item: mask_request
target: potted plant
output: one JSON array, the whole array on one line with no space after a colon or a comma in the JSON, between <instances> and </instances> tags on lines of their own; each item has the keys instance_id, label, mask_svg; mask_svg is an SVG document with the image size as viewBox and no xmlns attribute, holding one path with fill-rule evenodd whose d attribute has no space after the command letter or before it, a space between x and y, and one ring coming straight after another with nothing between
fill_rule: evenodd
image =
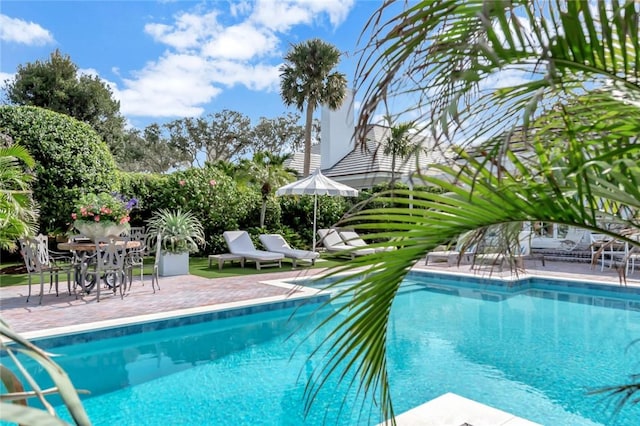
<instances>
[{"instance_id":1,"label":"potted plant","mask_svg":"<svg viewBox=\"0 0 640 426\"><path fill-rule=\"evenodd\" d=\"M148 222L147 234L152 236L149 240L155 242L160 234L161 255L159 261L158 270L159 276L185 275L189 273L189 252L194 252L198 250L198 245L205 242L203 227L199 220L189 211L184 212L179 209L175 211L161 209L156 211Z\"/></svg>"},{"instance_id":2,"label":"potted plant","mask_svg":"<svg viewBox=\"0 0 640 426\"><path fill-rule=\"evenodd\" d=\"M93 239L101 238L111 235L118 235L129 230L130 211L137 204L137 200L134 198L128 200L116 193L90 193L82 195L76 204L71 216L74 221L73 226L82 234Z\"/></svg>"}]
</instances>

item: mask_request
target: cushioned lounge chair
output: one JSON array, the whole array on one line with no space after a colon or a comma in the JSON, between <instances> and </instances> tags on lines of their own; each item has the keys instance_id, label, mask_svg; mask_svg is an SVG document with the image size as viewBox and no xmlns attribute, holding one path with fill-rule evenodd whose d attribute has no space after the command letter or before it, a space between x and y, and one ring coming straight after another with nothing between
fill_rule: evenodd
<instances>
[{"instance_id":1,"label":"cushioned lounge chair","mask_svg":"<svg viewBox=\"0 0 640 426\"><path fill-rule=\"evenodd\" d=\"M364 240L361 237L357 232L353 231L339 231L339 234L345 244L353 247L364 248L371 248L376 252L389 251L394 249L394 247L370 247L368 243Z\"/></svg>"},{"instance_id":2,"label":"cushioned lounge chair","mask_svg":"<svg viewBox=\"0 0 640 426\"><path fill-rule=\"evenodd\" d=\"M261 234L259 238L264 247L270 252L281 253L287 258L292 260L293 269L297 266L297 261L308 261L313 265L319 256L319 253L312 251L296 249L293 249L281 235L277 234Z\"/></svg>"},{"instance_id":3,"label":"cushioned lounge chair","mask_svg":"<svg viewBox=\"0 0 640 426\"><path fill-rule=\"evenodd\" d=\"M319 229L317 232L321 242L328 252L336 254L342 254L349 256L353 259L357 256L366 255L375 253L375 250L371 248L365 248L357 249L356 247L346 244L336 229Z\"/></svg>"},{"instance_id":4,"label":"cushioned lounge chair","mask_svg":"<svg viewBox=\"0 0 640 426\"><path fill-rule=\"evenodd\" d=\"M230 253L243 257L245 261L247 260L254 261L258 270L262 267L271 266L282 266L281 262L284 257L283 253L277 253L256 249L249 235L246 231L226 231L222 234L229 249Z\"/></svg>"},{"instance_id":5,"label":"cushioned lounge chair","mask_svg":"<svg viewBox=\"0 0 640 426\"><path fill-rule=\"evenodd\" d=\"M465 246L468 235L468 232L459 237L455 247L453 250L437 250L427 253L425 261L425 265L432 263L445 261L448 266L452 266L461 260L463 260L467 263L471 261L471 258L475 250L475 245L470 246L465 249L463 254L461 249ZM463 255L463 259L459 258Z\"/></svg>"}]
</instances>

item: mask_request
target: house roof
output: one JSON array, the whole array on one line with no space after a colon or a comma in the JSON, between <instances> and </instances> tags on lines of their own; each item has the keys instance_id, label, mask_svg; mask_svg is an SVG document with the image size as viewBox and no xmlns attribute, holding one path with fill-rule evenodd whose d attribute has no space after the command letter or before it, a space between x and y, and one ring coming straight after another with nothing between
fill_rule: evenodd
<instances>
[{"instance_id":1,"label":"house roof","mask_svg":"<svg viewBox=\"0 0 640 426\"><path fill-rule=\"evenodd\" d=\"M388 139L389 129L379 126L373 126L365 146L355 148L332 167L322 171L325 175L346 184L360 188L373 186L378 183L391 181L392 175L393 155L384 153L384 145L381 141ZM442 148L435 148L429 139L419 136L414 136L414 143L419 144L420 148L407 159L396 157L395 174L397 178L404 176L403 180L418 170L424 171L430 164L443 163L453 157L452 153L448 151L443 152Z\"/></svg>"},{"instance_id":2,"label":"house roof","mask_svg":"<svg viewBox=\"0 0 640 426\"><path fill-rule=\"evenodd\" d=\"M324 175L354 188L366 188L371 187L379 183L391 181L393 175L392 171L393 155L384 153L384 143L389 137L390 128L379 126L372 126L369 131L368 139L364 147L356 147L330 168L321 170ZM418 170L424 172L429 165L446 162L454 157L451 151L436 147L430 138L414 134L412 142L420 146L418 150L408 158L396 157L395 178L407 181L412 174ZM303 176L304 152L296 152L285 162L285 166L297 172L299 178ZM310 171L314 171L321 166L320 145L315 143L312 147Z\"/></svg>"},{"instance_id":3,"label":"house roof","mask_svg":"<svg viewBox=\"0 0 640 426\"><path fill-rule=\"evenodd\" d=\"M289 169L295 170L298 177L303 177L304 161L304 152L295 152L290 159L288 159L284 162L284 166ZM310 171L312 172L320 167L321 159L320 154L314 154L313 145L312 147L311 159L310 166Z\"/></svg>"}]
</instances>

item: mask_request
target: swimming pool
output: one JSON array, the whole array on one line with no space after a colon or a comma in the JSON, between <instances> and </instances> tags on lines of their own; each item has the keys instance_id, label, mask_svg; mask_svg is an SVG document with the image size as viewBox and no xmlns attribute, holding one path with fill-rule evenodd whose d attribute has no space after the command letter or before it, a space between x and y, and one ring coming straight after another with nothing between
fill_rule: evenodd
<instances>
[{"instance_id":1,"label":"swimming pool","mask_svg":"<svg viewBox=\"0 0 640 426\"><path fill-rule=\"evenodd\" d=\"M640 345L627 346L640 336L640 296L632 291L602 291L580 285L580 292L552 282L527 283L507 288L457 279L411 274L394 304L389 334L389 363L391 386L396 412L401 413L449 391L545 425L638 424L640 407L628 406L613 419L612 406L600 396L586 396L588 389L627 382L629 374L639 371ZM89 389L93 394L82 398L91 420L100 425L148 425L171 424L227 425L375 424L380 421L370 404L333 382L322 392L308 417L304 420L301 399L307 377L319 361L307 357L324 335L314 334L308 342L302 340L332 308L317 312L309 305L293 314L293 308L157 330L50 349L62 356L56 360L67 370L77 388Z\"/></svg>"}]
</instances>

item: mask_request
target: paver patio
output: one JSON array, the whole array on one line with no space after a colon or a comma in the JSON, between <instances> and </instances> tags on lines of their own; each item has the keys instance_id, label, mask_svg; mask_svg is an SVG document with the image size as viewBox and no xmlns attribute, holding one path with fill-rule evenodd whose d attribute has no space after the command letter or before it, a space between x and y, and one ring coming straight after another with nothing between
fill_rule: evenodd
<instances>
[{"instance_id":1,"label":"paver patio","mask_svg":"<svg viewBox=\"0 0 640 426\"><path fill-rule=\"evenodd\" d=\"M60 294L57 298L54 292L49 293L46 285L42 306L38 304L38 297L34 297L26 304L27 285L0 288L0 306L2 318L15 330L21 333L44 331L54 328L73 326L109 320L133 318L139 316L202 307L214 308L235 302L258 302L262 299L285 298L296 294L295 290L270 284L265 281L314 276L323 273L322 269L308 269L295 271L277 272L227 278L209 279L192 275L160 278L161 290L153 294L149 276L145 276L145 286L138 280L134 280L131 292L123 299L106 291L101 292L101 301L96 303L94 294L78 297L68 294L65 281L60 284ZM621 285L617 271L607 269L601 272L599 268L591 269L589 264L558 262L547 262L544 268L537 260L527 263L525 273L540 276L564 277L570 279L598 281L615 286ZM415 269L487 276L508 276L511 271L497 272L487 268L471 271L468 265L448 267L445 263L425 266L423 260L416 265ZM640 271L627 278L626 285L640 288ZM40 287L34 286L31 291L37 293Z\"/></svg>"}]
</instances>

